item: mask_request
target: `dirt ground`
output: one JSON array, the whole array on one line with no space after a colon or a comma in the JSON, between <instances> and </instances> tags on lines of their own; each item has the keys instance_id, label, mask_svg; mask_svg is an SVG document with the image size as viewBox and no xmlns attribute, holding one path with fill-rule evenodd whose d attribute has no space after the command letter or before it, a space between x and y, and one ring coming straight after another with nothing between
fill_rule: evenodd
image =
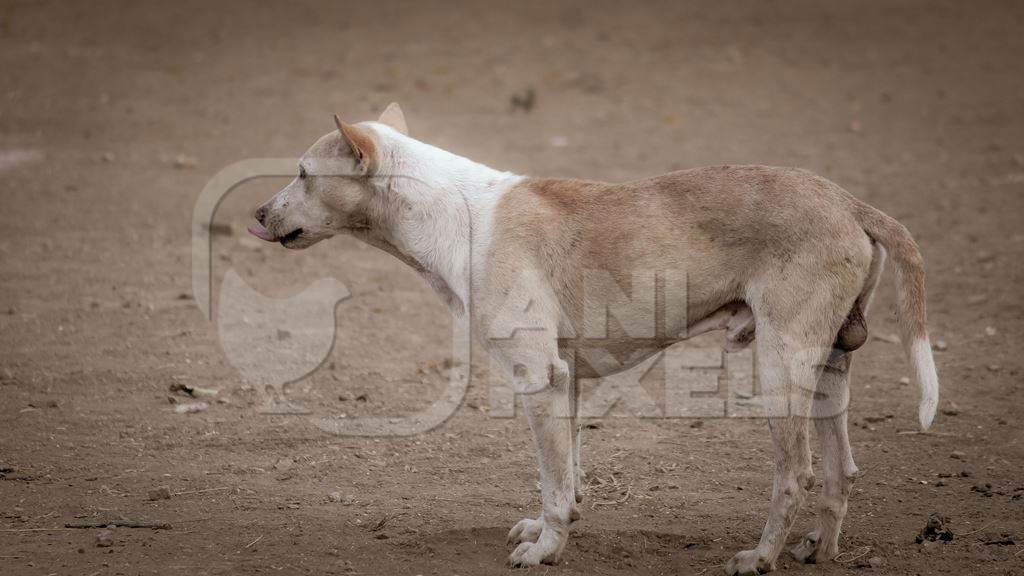
<instances>
[{"instance_id":1,"label":"dirt ground","mask_svg":"<svg viewBox=\"0 0 1024 576\"><path fill-rule=\"evenodd\" d=\"M859 352L852 388L852 445L863 476L856 484L836 563L805 567L784 556L778 569L791 574L1024 574L1024 434L1021 430L1024 251L1024 5L1012 2L879 1L859 2L448 2L22 2L0 1L0 230L0 574L498 574L507 572L505 535L514 522L539 510L532 444L524 417L495 417L486 358L474 358L468 398L448 423L420 436L372 439L325 434L308 417L259 414L257 395L225 357L215 324L203 317L192 296L191 217L200 190L223 166L248 157L294 157L332 126L331 113L353 121L373 118L389 101L401 101L415 136L487 164L519 173L622 181L702 164L747 163L802 166L822 174L907 224L927 259L929 319L942 388L941 411L930 434L900 433L916 430L917 389L900 383L910 369L893 342L895 287L887 274L869 321L876 337ZM561 565L521 571L540 574L716 574L735 551L755 545L768 509L771 453L765 423L755 419L660 419L623 416L593 421L583 441L588 494ZM321 277L337 277L353 294L336 309L337 341L324 368L288 389L289 397L321 415L394 415L415 412L443 388L451 324L445 307L412 271L383 253L341 237L296 254L245 235L251 209L283 183L270 177L241 185L219 208L213 246L215 284L231 269L267 297L290 297ZM67 522L170 522L171 529L114 528L111 546L97 546L98 529L63 528ZM174 407L191 400L168 389L173 383L219 390L204 413L178 414ZM917 544L914 539L933 512L945 516L954 539ZM812 525L813 496L792 533L795 539ZM149 492L163 486L174 495L150 501Z\"/></svg>"}]
</instances>

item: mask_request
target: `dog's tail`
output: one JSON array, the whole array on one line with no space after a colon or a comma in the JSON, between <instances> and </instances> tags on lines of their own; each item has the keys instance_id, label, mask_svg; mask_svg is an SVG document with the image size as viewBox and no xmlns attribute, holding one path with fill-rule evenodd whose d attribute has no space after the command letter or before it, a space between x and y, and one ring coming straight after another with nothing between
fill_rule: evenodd
<instances>
[{"instance_id":1,"label":"dog's tail","mask_svg":"<svg viewBox=\"0 0 1024 576\"><path fill-rule=\"evenodd\" d=\"M896 220L853 197L853 214L868 235L883 245L892 256L897 274L898 296L897 320L903 345L921 392L919 408L919 418L922 429L927 430L932 422L938 405L938 380L926 325L926 315L923 259L915 242L906 228Z\"/></svg>"}]
</instances>

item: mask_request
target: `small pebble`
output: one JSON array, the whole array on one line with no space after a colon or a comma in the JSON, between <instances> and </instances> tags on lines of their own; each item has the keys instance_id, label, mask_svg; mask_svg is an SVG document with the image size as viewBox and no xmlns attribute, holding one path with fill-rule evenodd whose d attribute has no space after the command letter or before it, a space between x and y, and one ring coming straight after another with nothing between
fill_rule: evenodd
<instances>
[{"instance_id":1,"label":"small pebble","mask_svg":"<svg viewBox=\"0 0 1024 576\"><path fill-rule=\"evenodd\" d=\"M995 327L991 326L987 326L985 329L985 334L990 337L997 335L997 331Z\"/></svg>"},{"instance_id":2,"label":"small pebble","mask_svg":"<svg viewBox=\"0 0 1024 576\"><path fill-rule=\"evenodd\" d=\"M874 556L868 559L868 565L872 568L879 568L885 564L882 558L877 556Z\"/></svg>"},{"instance_id":3,"label":"small pebble","mask_svg":"<svg viewBox=\"0 0 1024 576\"><path fill-rule=\"evenodd\" d=\"M948 349L948 345L946 341L941 339L937 339L932 345L933 350L938 351L945 351Z\"/></svg>"},{"instance_id":4,"label":"small pebble","mask_svg":"<svg viewBox=\"0 0 1024 576\"><path fill-rule=\"evenodd\" d=\"M148 498L150 501L171 499L171 493L169 487L165 486L161 486L154 489L149 490L148 494Z\"/></svg>"},{"instance_id":5,"label":"small pebble","mask_svg":"<svg viewBox=\"0 0 1024 576\"><path fill-rule=\"evenodd\" d=\"M962 460L966 458L966 454L964 452L960 451L954 451L950 453L950 458L955 459Z\"/></svg>"},{"instance_id":6,"label":"small pebble","mask_svg":"<svg viewBox=\"0 0 1024 576\"><path fill-rule=\"evenodd\" d=\"M209 404L204 402L198 402L196 403L189 403L177 404L175 407L175 412L179 414L198 413L206 410L209 408Z\"/></svg>"},{"instance_id":7,"label":"small pebble","mask_svg":"<svg viewBox=\"0 0 1024 576\"><path fill-rule=\"evenodd\" d=\"M111 547L113 544L113 532L110 530L102 530L97 534L97 538L96 547Z\"/></svg>"},{"instance_id":8,"label":"small pebble","mask_svg":"<svg viewBox=\"0 0 1024 576\"><path fill-rule=\"evenodd\" d=\"M175 157L173 163L174 167L179 169L188 168L192 168L196 166L198 162L195 158L188 156L184 154L180 154Z\"/></svg>"},{"instance_id":9,"label":"small pebble","mask_svg":"<svg viewBox=\"0 0 1024 576\"><path fill-rule=\"evenodd\" d=\"M899 379L899 384L904 385L909 385L910 381L909 377L904 376Z\"/></svg>"}]
</instances>

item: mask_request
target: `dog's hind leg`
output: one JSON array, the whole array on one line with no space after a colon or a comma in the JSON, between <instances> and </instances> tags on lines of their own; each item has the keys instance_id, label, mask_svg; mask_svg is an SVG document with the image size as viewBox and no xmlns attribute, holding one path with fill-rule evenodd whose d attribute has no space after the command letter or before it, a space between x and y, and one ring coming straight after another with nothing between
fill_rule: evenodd
<instances>
[{"instance_id":1,"label":"dog's hind leg","mask_svg":"<svg viewBox=\"0 0 1024 576\"><path fill-rule=\"evenodd\" d=\"M876 243L873 248L873 257L868 277L851 313L854 320L847 319L819 379L812 414L821 447L823 479L818 508L817 528L805 536L791 550L794 557L803 562L816 563L830 560L838 554L838 541L853 483L858 473L849 443L847 422L850 372L853 354L845 348L858 338L844 337L843 331L857 322L864 323L864 318L881 274L885 259L884 249Z\"/></svg>"},{"instance_id":2,"label":"dog's hind leg","mask_svg":"<svg viewBox=\"0 0 1024 576\"><path fill-rule=\"evenodd\" d=\"M790 261L791 267L769 270L746 297L755 316L757 371L773 444L774 472L772 495L768 517L757 546L753 549L739 552L726 563L726 573L732 576L758 574L773 570L808 490L815 484L808 441L808 426L818 380L836 337L858 295L869 268L870 252L865 248L864 252L835 255L834 260L842 258L843 266L832 266L818 255L808 254L797 255Z\"/></svg>"},{"instance_id":3,"label":"dog's hind leg","mask_svg":"<svg viewBox=\"0 0 1024 576\"><path fill-rule=\"evenodd\" d=\"M790 551L797 560L809 563L820 563L834 558L838 552L838 540L852 485L858 471L854 462L849 442L847 426L847 409L849 394L849 370L853 354L834 348L819 379L812 414L821 447L822 473L822 492L818 503L817 518L817 528L806 535Z\"/></svg>"},{"instance_id":4,"label":"dog's hind leg","mask_svg":"<svg viewBox=\"0 0 1024 576\"><path fill-rule=\"evenodd\" d=\"M766 322L757 318L757 369L762 393L765 401L774 454L774 480L769 515L756 548L739 552L726 565L726 573L731 576L761 574L772 570L807 492L814 483L807 438L810 401L799 389L813 389L814 382L812 358L797 358L801 348L785 343L785 338Z\"/></svg>"}]
</instances>

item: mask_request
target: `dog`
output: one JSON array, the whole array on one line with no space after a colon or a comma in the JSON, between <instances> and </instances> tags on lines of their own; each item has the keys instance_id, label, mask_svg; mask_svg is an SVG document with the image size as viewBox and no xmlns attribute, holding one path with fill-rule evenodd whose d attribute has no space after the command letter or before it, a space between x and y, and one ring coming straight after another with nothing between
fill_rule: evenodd
<instances>
[{"instance_id":1,"label":"dog","mask_svg":"<svg viewBox=\"0 0 1024 576\"><path fill-rule=\"evenodd\" d=\"M636 364L679 341L710 330L724 330L727 350L755 344L758 381L764 400L776 463L769 515L757 547L736 553L724 567L728 574L758 574L773 570L806 494L815 484L808 438L812 420L821 442L823 478L816 528L790 549L797 560L820 563L836 557L841 525L857 470L848 441L846 407L851 358L867 337L865 317L888 253L894 261L898 288L897 318L902 342L920 388L919 421L924 430L932 423L938 400L938 382L926 326L923 258L906 227L825 179L803 170L760 166L723 166L692 169L623 184L563 179L539 179L498 171L412 138L399 105L391 103L377 120L348 125L335 116L336 130L318 139L299 160L297 177L256 211L252 235L297 250L338 234L349 234L400 259L418 272L505 371L524 406L538 451L541 485L541 515L517 522L509 534L511 564L518 566L558 562L582 502L576 379L608 376ZM652 298L637 286L654 287Z\"/></svg>"}]
</instances>

